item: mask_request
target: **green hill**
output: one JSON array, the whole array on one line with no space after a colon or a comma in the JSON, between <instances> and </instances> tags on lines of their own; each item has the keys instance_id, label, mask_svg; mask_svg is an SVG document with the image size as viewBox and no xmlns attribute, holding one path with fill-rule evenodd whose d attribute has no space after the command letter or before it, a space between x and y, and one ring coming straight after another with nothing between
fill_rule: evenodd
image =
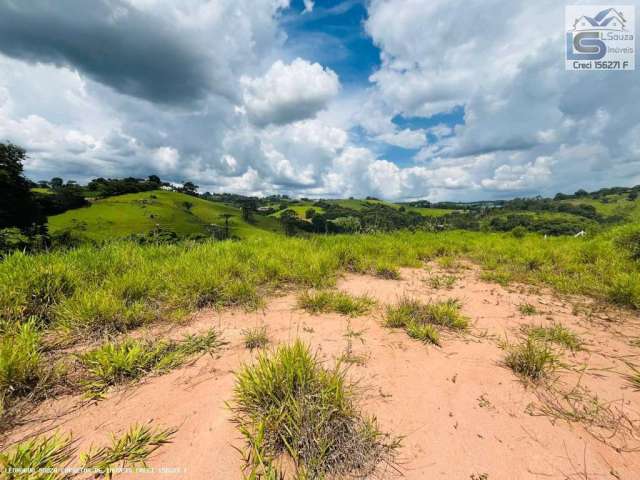
<instances>
[{"instance_id":1,"label":"green hill","mask_svg":"<svg viewBox=\"0 0 640 480\"><path fill-rule=\"evenodd\" d=\"M179 235L200 234L208 234L210 224L224 225L223 213L231 215L229 222L232 235L242 238L247 238L267 232L279 232L281 229L276 219L257 215L251 224L242 221L240 209L220 203L216 203L176 192L159 191L122 195L94 201L89 207L71 210L59 215L49 217L49 228L52 235L68 231L73 235L93 240L104 240L148 232L157 226L173 231Z\"/></svg>"}]
</instances>

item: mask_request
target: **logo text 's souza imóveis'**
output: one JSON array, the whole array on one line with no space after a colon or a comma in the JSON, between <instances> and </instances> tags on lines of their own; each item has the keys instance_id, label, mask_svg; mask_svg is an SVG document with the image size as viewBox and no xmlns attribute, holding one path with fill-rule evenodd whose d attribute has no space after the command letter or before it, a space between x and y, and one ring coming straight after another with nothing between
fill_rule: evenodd
<instances>
[{"instance_id":1,"label":"logo text 's souza im\u00f3veis'","mask_svg":"<svg viewBox=\"0 0 640 480\"><path fill-rule=\"evenodd\" d=\"M566 28L566 70L635 70L635 5L620 6L582 5L566 6L565 18Z\"/></svg>"}]
</instances>

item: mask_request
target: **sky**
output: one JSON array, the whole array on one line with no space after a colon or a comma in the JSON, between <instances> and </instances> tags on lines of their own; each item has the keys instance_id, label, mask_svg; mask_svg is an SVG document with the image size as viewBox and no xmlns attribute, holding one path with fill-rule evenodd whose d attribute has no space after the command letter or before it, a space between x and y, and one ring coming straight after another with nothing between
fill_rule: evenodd
<instances>
[{"instance_id":1,"label":"sky","mask_svg":"<svg viewBox=\"0 0 640 480\"><path fill-rule=\"evenodd\" d=\"M509 198L640 184L640 71L578 72L565 70L564 22L565 4L602 4L598 1L522 0L121 0L0 0L0 141L14 142L29 151L24 173L34 181L57 177L84 182L92 178L159 175L163 180L179 183L192 180L203 191L256 195L283 194L299 197L325 198L374 196L391 200L465 201ZM639 6L640 0L617 2Z\"/></svg>"}]
</instances>

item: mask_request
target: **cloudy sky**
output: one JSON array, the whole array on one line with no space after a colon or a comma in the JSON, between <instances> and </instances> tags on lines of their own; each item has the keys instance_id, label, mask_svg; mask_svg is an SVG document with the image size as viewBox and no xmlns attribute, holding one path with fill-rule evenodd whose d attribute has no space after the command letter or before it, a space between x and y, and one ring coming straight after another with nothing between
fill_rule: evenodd
<instances>
[{"instance_id":1,"label":"cloudy sky","mask_svg":"<svg viewBox=\"0 0 640 480\"><path fill-rule=\"evenodd\" d=\"M172 182L194 181L203 191L254 194L282 193L313 197L377 196L392 199L464 200L502 198L640 183L640 72L566 72L564 64L564 6L582 1L539 0L0 0L0 141L13 141L29 150L26 174L35 181L55 176L82 181L96 177L157 175ZM640 0L619 2L639 6Z\"/></svg>"}]
</instances>

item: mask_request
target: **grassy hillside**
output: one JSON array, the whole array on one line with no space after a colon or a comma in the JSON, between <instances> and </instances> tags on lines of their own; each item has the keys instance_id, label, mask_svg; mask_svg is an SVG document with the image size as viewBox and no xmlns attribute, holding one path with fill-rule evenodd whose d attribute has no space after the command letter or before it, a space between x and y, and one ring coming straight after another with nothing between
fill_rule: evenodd
<instances>
[{"instance_id":1,"label":"grassy hillside","mask_svg":"<svg viewBox=\"0 0 640 480\"><path fill-rule=\"evenodd\" d=\"M247 238L267 232L281 231L276 219L255 215L253 225L242 221L240 209L175 192L153 191L118 196L94 201L90 207L73 210L49 218L49 227L52 234L68 231L77 236L99 241L128 236L132 234L145 233L159 225L180 235L199 234L207 234L209 224L224 225L223 214L233 215L229 221L233 235L243 238Z\"/></svg>"}]
</instances>

